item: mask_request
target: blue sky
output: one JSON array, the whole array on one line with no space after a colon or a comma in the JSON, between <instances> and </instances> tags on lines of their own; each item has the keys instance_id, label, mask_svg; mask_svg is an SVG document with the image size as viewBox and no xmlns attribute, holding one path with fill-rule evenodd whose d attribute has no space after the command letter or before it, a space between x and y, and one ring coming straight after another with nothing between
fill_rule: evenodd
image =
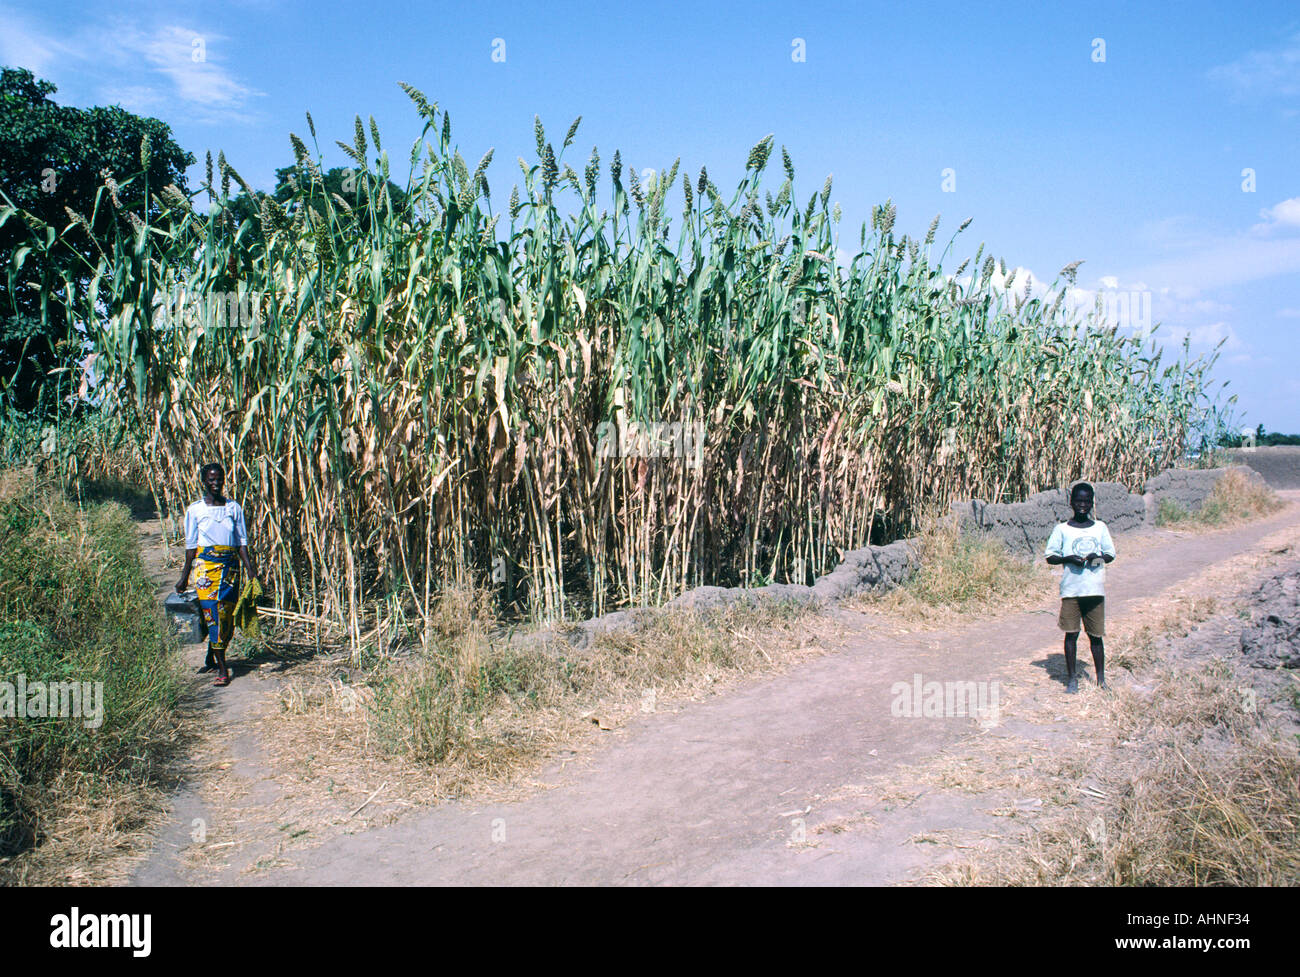
<instances>
[{"instance_id":1,"label":"blue sky","mask_svg":"<svg viewBox=\"0 0 1300 977\"><path fill-rule=\"evenodd\" d=\"M1293 3L1064 4L704 2L672 5L556 2L392 4L239 0L224 3L0 2L0 63L26 66L60 86L56 99L72 105L116 104L169 122L179 143L197 155L221 149L250 184L270 189L275 168L291 161L288 132L307 136L304 111L312 113L328 165L347 165L333 139L351 140L353 115L374 116L392 158L403 161L421 126L398 81L407 81L451 113L456 142L470 164L494 147L489 183L500 206L519 175L516 158L534 159L533 115L540 115L556 145L576 115L584 120L567 160L579 170L596 144L606 172L615 148L637 169L667 167L679 155L687 173L705 166L724 193L738 180L750 147L768 132L788 148L797 169L797 196L804 200L834 174L832 198L843 206L842 246L851 251L873 204L894 199L901 229L920 236L938 212L947 231L973 217L956 253L970 255L981 242L1041 283L1078 258L1081 302L1107 288L1123 296L1148 293L1160 333L1201 352L1225 339L1215 374L1237 394L1241 421L1300 433L1300 112L1300 7Z\"/></svg>"}]
</instances>

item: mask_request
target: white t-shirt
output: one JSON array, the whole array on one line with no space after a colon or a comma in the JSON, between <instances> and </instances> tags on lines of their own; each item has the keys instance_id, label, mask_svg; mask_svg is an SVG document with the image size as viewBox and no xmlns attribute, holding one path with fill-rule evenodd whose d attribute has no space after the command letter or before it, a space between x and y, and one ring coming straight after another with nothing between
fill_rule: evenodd
<instances>
[{"instance_id":1,"label":"white t-shirt","mask_svg":"<svg viewBox=\"0 0 1300 977\"><path fill-rule=\"evenodd\" d=\"M1074 527L1066 523L1059 523L1053 531L1046 546L1044 555L1062 557L1075 555L1083 557L1098 553L1115 557L1116 551L1108 529L1103 522L1096 520L1087 528ZM1093 565L1081 567L1063 563L1060 590L1060 597L1104 596L1105 564L1101 559L1092 561Z\"/></svg>"},{"instance_id":2,"label":"white t-shirt","mask_svg":"<svg viewBox=\"0 0 1300 977\"><path fill-rule=\"evenodd\" d=\"M220 506L212 506L200 499L187 508L185 516L186 549L194 549L200 546L242 546L248 544L243 511L239 504L231 500Z\"/></svg>"}]
</instances>

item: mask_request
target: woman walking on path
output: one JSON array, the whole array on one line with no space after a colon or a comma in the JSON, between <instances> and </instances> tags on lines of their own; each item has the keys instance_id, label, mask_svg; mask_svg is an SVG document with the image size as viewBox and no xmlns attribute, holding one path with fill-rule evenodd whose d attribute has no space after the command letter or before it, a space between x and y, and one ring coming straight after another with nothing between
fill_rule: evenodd
<instances>
[{"instance_id":1,"label":"woman walking on path","mask_svg":"<svg viewBox=\"0 0 1300 977\"><path fill-rule=\"evenodd\" d=\"M186 555L180 578L175 587L178 594L186 589L192 569L196 569L195 586L203 623L209 637L208 655L200 673L218 669L216 686L226 686L231 682L224 654L234 631L234 612L240 596L240 568L246 569L250 579L256 580L257 574L248 546L242 506L224 496L224 469L219 463L210 463L201 469L200 476L204 489L203 497L189 506L185 515Z\"/></svg>"}]
</instances>

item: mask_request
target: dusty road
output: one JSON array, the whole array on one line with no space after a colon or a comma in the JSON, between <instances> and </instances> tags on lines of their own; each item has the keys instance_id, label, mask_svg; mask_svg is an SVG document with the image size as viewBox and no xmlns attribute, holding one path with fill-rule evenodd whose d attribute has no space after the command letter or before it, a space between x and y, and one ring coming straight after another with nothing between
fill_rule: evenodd
<instances>
[{"instance_id":1,"label":"dusty road","mask_svg":"<svg viewBox=\"0 0 1300 977\"><path fill-rule=\"evenodd\" d=\"M195 818L216 817L191 790L178 797L175 816L133 881L148 885L193 884L335 885L358 884L884 884L899 882L951 855L914 841L919 833L998 826L986 810L937 791L904 804L875 804L866 818L857 784L883 780L975 733L1034 743L1049 739L1066 743L1098 693L1087 680L1081 696L1064 696L1055 593L1045 593L1039 610L903 634L872 614L838 611L852 636L841 648L784 673L750 679L713 698L637 718L582 757L554 764L538 774L545 786L508 803L451 802L412 811L395 824L334 838L289 854L286 863L252 873L236 862L199 876L180 859ZM1260 553L1300 525L1300 492L1283 492L1289 507L1266 520L1195 536L1156 530L1138 537L1117 539L1120 557L1108 572L1108 630L1140 619L1148 602L1169 589L1189 585L1208 567ZM1000 682L1013 695L1030 695L1060 711L1048 726L1009 720L983 731L972 718L899 717L891 712L895 682L913 683L918 673L926 681ZM266 690L253 683L235 683L214 710L215 721L237 725ZM231 762L245 766L252 796L275 789L256 762L256 743L236 746ZM856 819L871 830L851 830Z\"/></svg>"}]
</instances>

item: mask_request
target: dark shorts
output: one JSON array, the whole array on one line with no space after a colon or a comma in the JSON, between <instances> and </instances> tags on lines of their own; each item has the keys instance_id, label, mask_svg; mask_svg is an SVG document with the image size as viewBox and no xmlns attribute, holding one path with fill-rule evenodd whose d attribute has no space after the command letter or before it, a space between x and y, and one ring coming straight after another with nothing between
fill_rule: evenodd
<instances>
[{"instance_id":1,"label":"dark shorts","mask_svg":"<svg viewBox=\"0 0 1300 977\"><path fill-rule=\"evenodd\" d=\"M1061 630L1068 633L1081 631L1081 625L1089 636L1101 637L1104 633L1104 596L1086 596L1075 598L1062 598L1058 623Z\"/></svg>"}]
</instances>

